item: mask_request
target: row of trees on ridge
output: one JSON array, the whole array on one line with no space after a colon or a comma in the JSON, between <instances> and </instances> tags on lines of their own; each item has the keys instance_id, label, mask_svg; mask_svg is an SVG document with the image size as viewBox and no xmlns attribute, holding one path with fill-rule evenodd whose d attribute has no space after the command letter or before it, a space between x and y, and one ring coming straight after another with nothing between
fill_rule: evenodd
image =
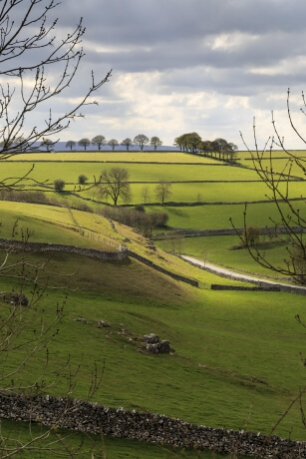
<instances>
[{"instance_id":1,"label":"row of trees on ridge","mask_svg":"<svg viewBox=\"0 0 306 459\"><path fill-rule=\"evenodd\" d=\"M198 133L194 132L192 133L187 133L175 138L175 142L174 145L180 148L181 151L204 154L202 155L209 156L228 161L234 162L238 147L233 143L229 142L222 138L218 138L213 141L207 140L203 141Z\"/></svg>"},{"instance_id":2,"label":"row of trees on ridge","mask_svg":"<svg viewBox=\"0 0 306 459\"><path fill-rule=\"evenodd\" d=\"M127 152L133 144L139 146L140 150L143 151L145 145L149 144L154 147L154 151L155 150L162 145L162 141L157 136L153 136L150 140L145 134L138 134L134 139L128 138L125 139L119 144L125 146ZM81 146L86 151L89 146L93 145L98 148L100 152L104 145L111 145L113 152L119 143L116 139L112 139L108 141L106 139L103 135L97 135L91 140L88 138L83 138L77 142L79 146ZM70 148L71 151L76 146L76 142L72 140L68 140L66 144L66 148Z\"/></svg>"}]
</instances>

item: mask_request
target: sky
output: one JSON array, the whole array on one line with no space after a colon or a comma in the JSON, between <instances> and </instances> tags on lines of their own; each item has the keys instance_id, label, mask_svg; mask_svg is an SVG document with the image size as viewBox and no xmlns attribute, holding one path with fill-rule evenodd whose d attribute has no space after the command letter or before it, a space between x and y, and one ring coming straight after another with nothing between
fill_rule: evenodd
<instances>
[{"instance_id":1,"label":"sky","mask_svg":"<svg viewBox=\"0 0 306 459\"><path fill-rule=\"evenodd\" d=\"M245 148L240 136L241 131L249 148L254 148L253 121L255 117L257 139L260 149L273 133L272 110L277 130L288 148L306 148L290 125L287 112L287 92L290 87L290 107L294 124L302 136L306 133L306 120L301 110L303 106L302 92L306 87L306 2L302 0L210 0L89 0L83 1L63 0L50 15L58 17L57 38L73 29L81 16L86 29L82 43L85 53L73 83L51 103L54 115L64 112L77 103L90 85L91 70L99 80L112 70L111 80L98 90L92 98L99 104L84 107L81 111L85 116L71 123L70 127L58 136L63 141L72 140L77 141L84 136L91 139L96 135L104 135L107 140L114 138L120 142L127 137L133 138L137 135L158 136L165 145L173 145L175 137L188 132L197 132L205 141L221 137L236 144L240 150ZM41 120L48 107L38 108L33 117ZM50 70L51 80L55 77Z\"/></svg>"}]
</instances>

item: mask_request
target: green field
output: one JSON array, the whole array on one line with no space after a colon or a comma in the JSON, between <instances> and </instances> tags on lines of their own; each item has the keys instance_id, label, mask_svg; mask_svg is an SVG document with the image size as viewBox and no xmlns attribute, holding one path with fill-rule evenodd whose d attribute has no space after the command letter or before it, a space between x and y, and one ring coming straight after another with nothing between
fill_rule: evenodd
<instances>
[{"instance_id":1,"label":"green field","mask_svg":"<svg viewBox=\"0 0 306 459\"><path fill-rule=\"evenodd\" d=\"M89 191L75 196L68 193L56 194L64 207L20 202L0 201L0 211L2 223L0 237L10 239L14 222L18 220L17 232L13 237L19 239L29 230L33 241L58 243L113 252L122 244L163 268L199 281L199 288L191 287L130 258L122 262L99 261L83 256L62 251L36 254L26 253L28 277L36 276L38 286L49 284L37 310L37 324L42 318L47 324L53 320L57 306L65 303L64 315L59 326L60 332L50 347L49 365L45 376L46 383L52 383L57 368L69 357L72 371L80 365L71 396L85 398L91 382L91 370L96 363L103 374L102 383L92 399L105 405L161 413L199 424L236 429L245 429L268 434L303 385L306 370L300 357L305 348L305 330L295 319L296 314L305 319L306 314L304 297L281 292L211 291L211 284L242 285L193 267L169 252L182 252L241 271L267 275L248 255L246 250L230 250L239 243L238 236L210 236L158 241L155 251L139 233L118 223L112 224L100 215L71 208L85 202L97 211L103 207ZM117 153L115 161L131 161L137 164L119 163L121 167L129 168L132 180L150 184L150 202L154 202L154 182L162 178L174 182L172 198L176 205L146 205L146 211L166 211L169 215L168 227L158 231L169 234L176 229L197 230L231 228L230 217L238 229L243 226L244 205L231 203L264 199L264 185L254 182L239 183L233 180L253 180L256 175L254 171L232 166L198 166L175 164L207 161L193 155L171 154L171 164L138 164L138 157L149 163L149 154ZM81 160L67 165L64 154L44 155L39 155L33 173L37 180L60 178L74 184L81 172L89 176L97 170L97 165L86 161L87 155L110 158L111 153L77 153ZM177 456L157 445L140 444L123 440L106 438L107 458L132 457L165 458ZM300 407L295 405L275 431L281 436L305 440L306 435L300 414ZM255 203L248 206L248 224L261 227L268 225L278 216L272 203ZM175 352L171 355L149 355L137 339L148 333L156 333L163 339L168 339ZM16 290L23 278L18 278L20 254L11 253L9 259L13 269L4 271L0 279L1 291ZM16 378L15 383L27 384L40 375L45 361L45 351L30 360L25 371ZM65 367L56 379L56 384L44 391L56 395L66 395L70 371ZM2 177L23 175L29 163L3 163ZM6 361L6 370L13 369L25 351L16 349ZM282 261L282 247L270 246L265 249L274 262ZM133 203L141 202L141 183L132 185ZM293 182L292 196L303 194L303 182ZM181 206L179 202L197 203L199 196L210 205ZM112 327L103 329L97 327L98 320L106 320ZM25 282L24 291L30 296L31 283ZM36 270L47 258L48 262L44 270ZM32 335L32 328L27 328L22 338ZM163 153L151 153L161 162ZM194 451L188 451L186 457L197 457ZM77 321L78 316L86 318L87 324ZM215 457L208 453L202 453L202 458ZM202 175L203 183L192 183ZM59 156L64 163L52 163ZM4 317L9 306L3 305ZM220 183L206 183L209 178ZM214 204L224 200L224 205ZM2 250L1 261L6 256ZM23 428L20 435L27 435ZM100 167L113 167L107 164Z\"/></svg>"},{"instance_id":2,"label":"green field","mask_svg":"<svg viewBox=\"0 0 306 459\"><path fill-rule=\"evenodd\" d=\"M240 248L241 242L238 236L221 236L189 237L184 238L178 236L157 242L159 247L167 251L175 251L180 254L191 255L201 260L212 262L220 266L232 269L237 272L264 277L272 277L287 282L291 280L287 277L281 276L280 274L274 273L258 264L250 255L247 249ZM277 244L269 243L268 238L262 238L264 242L262 247L266 255L266 259L276 266L284 267L283 259L288 258L285 244Z\"/></svg>"},{"instance_id":3,"label":"green field","mask_svg":"<svg viewBox=\"0 0 306 459\"><path fill-rule=\"evenodd\" d=\"M139 162L150 163L154 162L163 163L197 163L214 164L217 162L213 159L196 155L176 152L127 152L111 152L107 151L103 152L77 152L37 153L32 153L20 154L12 157L7 161L24 161L33 162L42 161L47 162L58 161L69 162L67 161L80 162L113 162L117 163L132 162Z\"/></svg>"},{"instance_id":4,"label":"green field","mask_svg":"<svg viewBox=\"0 0 306 459\"><path fill-rule=\"evenodd\" d=\"M304 369L298 353L304 348L304 332L294 319L295 314L305 315L304 297L281 293L216 292L206 289L196 290L154 273L135 262L120 266L106 262L103 270L97 261L88 259L80 265L78 257L64 254L54 254L48 268L48 276L52 275L52 285L70 289L63 320L60 327L61 333L51 347L49 370L52 378L52 368L64 362L68 353L71 357L71 364L75 366L82 363L73 396L84 397L90 383L90 367L97 361L100 367L105 363L105 371L102 384L94 400L107 405L146 409L185 419L192 422L237 429L242 427L252 404L252 416L247 427L252 430L266 432L289 403L304 377ZM137 352L137 345L129 343L128 338L154 332L169 339L176 352L173 356L156 357ZM293 426L293 436L300 437L304 435L296 409L277 430L283 436ZM54 313L54 304L65 299L65 292L51 290L44 302L45 318L50 321ZM34 374L39 374L44 357L36 358L22 377L23 384L30 381ZM59 395L67 391L67 379L61 376L51 393ZM112 324L112 335L98 328L95 323L102 319ZM89 320L87 325L73 321L80 316ZM116 331L126 330L127 336L116 336ZM143 377L146 373L150 376L143 385ZM72 266L75 273L73 277L69 276ZM78 292L70 291L78 284ZM269 410L265 410L268 396Z\"/></svg>"},{"instance_id":5,"label":"green field","mask_svg":"<svg viewBox=\"0 0 306 459\"><path fill-rule=\"evenodd\" d=\"M169 219L168 223L171 228L179 228L199 230L228 228L232 228L231 219L235 228L243 228L245 207L245 204L234 204L216 205L212 203L208 205L184 206L148 206L146 211L165 211L169 214ZM275 205L268 202L266 203L256 203L248 204L246 210L246 220L248 226L272 226L272 220L278 220L278 213ZM288 212L285 205L280 207ZM296 206L301 206L297 200Z\"/></svg>"},{"instance_id":6,"label":"green field","mask_svg":"<svg viewBox=\"0 0 306 459\"><path fill-rule=\"evenodd\" d=\"M165 164L161 163L157 164L136 163L118 163L129 172L129 180L132 182L149 183L161 180L166 180L172 182L220 180L222 181L233 180L256 180L257 178L254 172L243 168L226 166L215 161L211 164L185 164L181 163L177 164ZM35 164L34 170L29 176L41 182L49 181L52 184L54 179L62 178L68 183L76 184L79 174L84 173L91 182L94 176L99 177L103 170L108 170L119 165L113 164L95 163L82 161L76 162L48 162L46 161L34 163L30 162L17 162L11 161L1 164L1 174L0 179L2 180L6 177L19 177L27 173L32 165Z\"/></svg>"},{"instance_id":7,"label":"green field","mask_svg":"<svg viewBox=\"0 0 306 459\"><path fill-rule=\"evenodd\" d=\"M119 439L108 436L103 437L103 441L95 436L88 436L84 437L77 433L68 432L63 429L57 429L56 434L51 434L50 439L51 446L55 452L51 452L46 449L45 441L38 443L42 450L32 449L29 453L24 451L21 457L39 459L45 458L52 459L60 457L67 457L67 452L62 444L55 445L52 443L61 437L63 444L68 445L70 451L71 457L76 457L81 459L96 458L119 459L143 459L144 457L150 459L167 459L182 458L195 459L200 457L202 459L229 459L228 454L218 454L214 452L204 451L200 452L192 449L184 449L172 447L168 447L164 445L156 445L149 443L143 443L138 441L121 438ZM13 433L17 426L12 422L2 421L2 431L5 436L7 434L13 438ZM24 423L18 423L20 439L25 440L29 437L28 429L28 425ZM32 425L32 429L33 435L41 435L46 430Z\"/></svg>"},{"instance_id":8,"label":"green field","mask_svg":"<svg viewBox=\"0 0 306 459\"><path fill-rule=\"evenodd\" d=\"M270 170L271 168L271 164L273 164L273 171L280 173L289 174L289 170L291 176L295 176L305 178L305 174L303 169L306 165L306 158L305 151L294 151L290 152L297 160L291 161L292 156L288 155L282 151L273 151L270 158L270 152L265 152L263 155L261 154L257 157L256 153L252 153L255 159L259 158L261 160L263 168ZM248 152L239 152L239 159L240 157L239 163L245 167L252 168L254 167L251 154ZM258 165L257 161L254 163Z\"/></svg>"}]
</instances>

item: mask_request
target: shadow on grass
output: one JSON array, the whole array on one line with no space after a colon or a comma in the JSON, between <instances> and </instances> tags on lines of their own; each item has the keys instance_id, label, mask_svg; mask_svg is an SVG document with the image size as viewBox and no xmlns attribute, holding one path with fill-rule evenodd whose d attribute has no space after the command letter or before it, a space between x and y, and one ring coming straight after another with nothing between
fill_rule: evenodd
<instances>
[{"instance_id":1,"label":"shadow on grass","mask_svg":"<svg viewBox=\"0 0 306 459\"><path fill-rule=\"evenodd\" d=\"M184 211L183 210L176 207L167 207L167 211L169 214L187 218L189 217L188 212Z\"/></svg>"}]
</instances>

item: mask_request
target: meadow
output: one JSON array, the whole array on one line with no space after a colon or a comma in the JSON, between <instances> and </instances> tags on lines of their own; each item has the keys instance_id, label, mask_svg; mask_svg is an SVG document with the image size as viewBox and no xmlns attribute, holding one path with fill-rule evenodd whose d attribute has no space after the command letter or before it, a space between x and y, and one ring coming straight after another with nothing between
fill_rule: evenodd
<instances>
[{"instance_id":1,"label":"meadow","mask_svg":"<svg viewBox=\"0 0 306 459\"><path fill-rule=\"evenodd\" d=\"M146 182L153 183L163 179L171 182L202 181L217 180L221 181L232 180L245 180L256 179L254 172L246 169L235 168L218 164L207 164L204 162L200 164L181 163L177 164L142 162L119 163L87 162L83 161L73 162L65 161L59 162L52 162L42 161L36 163L33 171L30 177L43 183L46 181L53 183L54 179L63 178L68 184L77 184L77 180L81 170L88 178L89 182L92 181L94 176L99 177L103 170L108 170L119 165L125 168L129 173L129 180L132 182L144 183ZM29 170L32 165L32 161L15 162L17 161L11 161L3 164L1 170L1 180L6 177L16 177L24 175Z\"/></svg>"},{"instance_id":2,"label":"meadow","mask_svg":"<svg viewBox=\"0 0 306 459\"><path fill-rule=\"evenodd\" d=\"M232 228L231 220L236 228L243 228L245 204L231 204L229 203L216 205L212 203L208 205L186 206L168 206L167 204L163 206L149 206L148 210L160 211L163 209L168 213L169 217L168 225L172 228L181 228L198 230ZM248 204L247 209L247 225L257 226L260 222L260 226L270 226L271 222L270 218L276 219L278 215L277 210L273 204L268 202L264 203L256 203Z\"/></svg>"},{"instance_id":3,"label":"meadow","mask_svg":"<svg viewBox=\"0 0 306 459\"><path fill-rule=\"evenodd\" d=\"M273 162L273 169L275 172L288 174L290 169L290 175L298 177L305 178L305 174L303 168L305 168L306 162L306 158L305 151L298 150L289 152L297 159L292 161L292 157L284 152L280 151L273 151L270 157L270 152L259 153L259 156L253 151L251 156L250 152L239 152L239 163L245 167L252 168L254 167L252 159L252 155L254 156L254 159L259 158L262 162L263 167L270 170L271 164L271 158ZM255 164L258 164L256 160Z\"/></svg>"},{"instance_id":4,"label":"meadow","mask_svg":"<svg viewBox=\"0 0 306 459\"><path fill-rule=\"evenodd\" d=\"M89 162L132 163L142 162L147 163L157 162L158 163L196 163L215 164L215 161L212 159L196 155L177 152L171 152L167 151L159 152L143 152L139 151L123 152L96 151L96 152L89 151L87 152L77 152L34 153L19 154L8 159L8 163L10 161L21 162L19 161L36 162L40 161L47 162L59 161L68 162Z\"/></svg>"},{"instance_id":5,"label":"meadow","mask_svg":"<svg viewBox=\"0 0 306 459\"><path fill-rule=\"evenodd\" d=\"M230 250L240 242L237 236L213 236L185 238L174 243L168 239L155 242L156 248L149 247L146 239L132 229L118 223L114 227L103 216L72 208L85 200L96 211L104 206L89 192L73 195L68 192L55 194L64 207L28 203L0 201L2 226L0 236L10 239L14 221L19 220L15 238L20 238L28 230L32 231L31 240L42 242L53 242L110 251L121 244L168 270L199 281L199 289L177 281L131 258L121 262L102 262L82 256L63 252L26 254L28 265L35 266L48 258L45 270L39 271L39 286L49 286L38 310L38 320L42 317L48 322L52 321L57 305L65 302L65 312L60 324L60 333L52 343L46 381L51 382L58 366L64 363L69 354L72 371L80 365L71 396L85 398L91 382L91 370L96 363L104 378L93 400L110 406L162 413L195 423L220 427L249 430L268 434L303 385L305 370L301 355L305 348L305 330L295 319L296 314L305 319L305 304L303 296L280 292L212 291L211 284L242 285L198 269L181 260L171 252L181 252L238 270L267 275L248 255L245 250ZM205 164L206 158L183 154L139 153L114 153L120 166L129 169L132 182L133 203L141 203L141 186L147 183L151 190L145 211L166 211L169 215L168 228L158 230L168 237L177 229L197 230L231 228L230 217L238 229L243 226L244 202L256 201L248 206L248 223L261 227L269 225L277 213L272 203L259 203L264 197L264 187L257 181L255 171L211 160L216 166ZM39 158L32 173L35 180L62 178L72 186L82 172L89 177L100 167L87 161L88 157L114 158L113 153L72 153L79 161L67 165L69 154L36 154L26 162L3 162L2 177L23 176L34 157ZM176 452L166 451L158 445L138 444L124 440L106 438L107 457L160 458L175 457ZM292 408L275 432L281 436L305 440L306 436L298 405ZM136 338L152 332L169 341L175 352L171 355L149 355ZM156 205L153 188L160 178L181 183L173 183L172 205ZM39 375L45 359L45 354L37 354L19 378L24 384ZM47 391L57 396L66 394L70 374L66 368L56 379L56 384ZM15 277L8 272L0 278L1 292L19 288ZM275 262L281 261L281 251L274 245L267 249ZM21 355L18 351L11 354L6 368L14 368ZM303 193L303 182L292 182L293 196ZM198 193L208 205L183 206L179 202L200 203ZM103 329L97 327L98 320L105 320L112 327ZM21 257L13 252L8 260L13 264ZM186 457L197 457L194 451L186 451ZM203 451L202 458L212 458L211 453ZM61 158L62 164L52 163L54 157ZM78 317L84 317L88 323L78 322ZM152 157L161 164L149 164ZM31 284L25 286L25 291L30 292ZM189 164L203 161L203 166ZM101 164L101 169L113 165ZM199 179L202 183L189 183ZM220 182L208 183L208 179Z\"/></svg>"}]
</instances>

